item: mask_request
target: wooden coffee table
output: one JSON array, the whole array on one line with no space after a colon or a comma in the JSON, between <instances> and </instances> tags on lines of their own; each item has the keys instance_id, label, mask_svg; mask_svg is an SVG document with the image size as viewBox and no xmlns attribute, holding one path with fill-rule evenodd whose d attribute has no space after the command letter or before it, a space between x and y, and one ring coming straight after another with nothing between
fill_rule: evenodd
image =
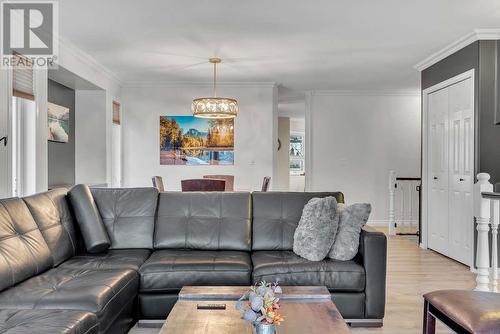
<instances>
[{"instance_id":1,"label":"wooden coffee table","mask_svg":"<svg viewBox=\"0 0 500 334\"><path fill-rule=\"evenodd\" d=\"M247 291L249 287L196 287L183 287L179 295L179 299L170 313L165 323L161 329L160 334L243 334L252 334L253 330L250 324L241 319L242 313L235 309L236 301ZM326 287L304 287L282 287L284 293L279 295L282 305L279 312L284 315L285 320L277 329L277 334L330 333L342 334L351 332L349 328L334 304ZM198 310L196 305L209 303L226 304L226 310Z\"/></svg>"}]
</instances>

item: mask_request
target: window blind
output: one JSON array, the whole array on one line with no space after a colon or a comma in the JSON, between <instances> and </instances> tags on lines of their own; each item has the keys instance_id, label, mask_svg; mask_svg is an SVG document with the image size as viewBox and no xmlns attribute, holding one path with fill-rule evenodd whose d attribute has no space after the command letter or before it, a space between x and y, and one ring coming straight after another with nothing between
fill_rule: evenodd
<instances>
[{"instance_id":1,"label":"window blind","mask_svg":"<svg viewBox=\"0 0 500 334\"><path fill-rule=\"evenodd\" d=\"M14 54L14 62L15 66L13 69L13 95L19 97L27 99L34 100L33 69L33 65L32 61L22 55Z\"/></svg>"},{"instance_id":2,"label":"window blind","mask_svg":"<svg viewBox=\"0 0 500 334\"><path fill-rule=\"evenodd\" d=\"M120 105L118 102L114 101L113 102L113 123L119 125L120 123Z\"/></svg>"}]
</instances>

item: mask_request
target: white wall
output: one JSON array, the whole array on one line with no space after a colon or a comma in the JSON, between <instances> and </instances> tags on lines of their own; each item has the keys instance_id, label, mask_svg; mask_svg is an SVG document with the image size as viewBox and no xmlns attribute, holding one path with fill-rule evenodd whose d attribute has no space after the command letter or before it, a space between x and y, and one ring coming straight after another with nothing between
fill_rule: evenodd
<instances>
[{"instance_id":1,"label":"white wall","mask_svg":"<svg viewBox=\"0 0 500 334\"><path fill-rule=\"evenodd\" d=\"M298 132L305 133L305 118L290 118L290 131L293 132Z\"/></svg>"},{"instance_id":2,"label":"white wall","mask_svg":"<svg viewBox=\"0 0 500 334\"><path fill-rule=\"evenodd\" d=\"M34 86L36 109L37 109L36 116L36 159L35 174L36 192L42 192L48 190L48 143L47 139L48 131L47 132L48 124L47 114L48 104L48 74L47 69L34 69Z\"/></svg>"},{"instance_id":3,"label":"white wall","mask_svg":"<svg viewBox=\"0 0 500 334\"><path fill-rule=\"evenodd\" d=\"M104 140L105 148L105 177L103 181L98 182L103 183L111 184L111 170L113 149L112 144L112 104L113 100L120 102L120 95L121 83L114 73L113 73L89 55L67 40L61 39L59 42L59 56L58 61L60 66L82 79L86 80L101 89L105 92L105 101L102 107L99 111L104 119L104 127L98 126L93 133L100 139ZM81 147L93 145L96 141L87 134L79 139ZM88 175L82 175L84 178L97 179L101 180L102 176L100 170L98 175L93 176ZM74 117L85 118L85 115L78 115ZM75 106L75 115L79 107ZM99 143L99 150L102 144ZM75 163L80 162L76 159ZM97 133L98 129L101 132ZM79 182L77 177L76 182Z\"/></svg>"},{"instance_id":4,"label":"white wall","mask_svg":"<svg viewBox=\"0 0 500 334\"><path fill-rule=\"evenodd\" d=\"M290 118L286 117L278 117L278 138L281 144L281 147L276 156L276 166L277 170L273 190L289 191L290 179L289 165L290 161L289 148L290 142Z\"/></svg>"},{"instance_id":5,"label":"white wall","mask_svg":"<svg viewBox=\"0 0 500 334\"><path fill-rule=\"evenodd\" d=\"M273 176L273 164L276 118L275 108L276 92L274 85L268 84L242 85L223 85L219 88L220 94L238 99L240 111L235 121L235 166L168 166L159 164L159 117L167 115L191 115L190 106L193 98L210 94L211 90L210 86L193 84L184 86L174 85L159 85L144 87L124 87L121 92L122 112L123 168L124 187L151 186L151 177L157 175L162 176L166 190L180 190L181 179L199 178L206 174L235 174L235 190L256 190L261 188L263 176Z\"/></svg>"},{"instance_id":6,"label":"white wall","mask_svg":"<svg viewBox=\"0 0 500 334\"><path fill-rule=\"evenodd\" d=\"M108 102L106 96L106 92L97 90L75 90L75 183L100 184L107 183L107 156L108 152L107 145L107 116L106 111Z\"/></svg>"},{"instance_id":7,"label":"white wall","mask_svg":"<svg viewBox=\"0 0 500 334\"><path fill-rule=\"evenodd\" d=\"M345 194L346 203L367 202L372 204L371 223L379 223L386 222L388 218L388 172L392 169L396 170L398 176L409 177L420 177L420 139L421 121L420 116L421 106L419 94L402 94L319 92L313 92L307 95L306 132L306 158L308 162L306 168L306 184L308 190L341 191Z\"/></svg>"}]
</instances>

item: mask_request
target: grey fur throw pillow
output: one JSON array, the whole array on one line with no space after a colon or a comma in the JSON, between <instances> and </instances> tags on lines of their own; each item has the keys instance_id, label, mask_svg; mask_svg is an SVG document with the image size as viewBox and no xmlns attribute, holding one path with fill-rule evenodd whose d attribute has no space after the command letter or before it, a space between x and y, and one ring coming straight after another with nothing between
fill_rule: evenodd
<instances>
[{"instance_id":1,"label":"grey fur throw pillow","mask_svg":"<svg viewBox=\"0 0 500 334\"><path fill-rule=\"evenodd\" d=\"M313 198L304 206L301 218L295 231L293 249L294 253L302 257L311 261L322 261L327 255L332 246L338 226L338 220L335 220L337 208L337 200L332 196L323 198Z\"/></svg>"},{"instance_id":2,"label":"grey fur throw pillow","mask_svg":"<svg viewBox=\"0 0 500 334\"><path fill-rule=\"evenodd\" d=\"M346 206L338 212L339 219L337 235L332 247L328 255L332 259L347 261L353 259L357 254L359 246L359 240L362 227L365 225L371 212L371 204L354 204L349 206Z\"/></svg>"}]
</instances>

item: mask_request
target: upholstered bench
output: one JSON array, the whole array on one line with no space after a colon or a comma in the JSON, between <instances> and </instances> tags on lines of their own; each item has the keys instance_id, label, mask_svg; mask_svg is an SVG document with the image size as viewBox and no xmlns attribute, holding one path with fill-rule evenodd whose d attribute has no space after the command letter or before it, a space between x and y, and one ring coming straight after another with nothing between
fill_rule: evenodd
<instances>
[{"instance_id":1,"label":"upholstered bench","mask_svg":"<svg viewBox=\"0 0 500 334\"><path fill-rule=\"evenodd\" d=\"M464 290L440 290L424 294L424 315L423 334L435 334L435 319L439 320L457 333L489 334L500 333L500 294L496 293Z\"/></svg>"}]
</instances>

